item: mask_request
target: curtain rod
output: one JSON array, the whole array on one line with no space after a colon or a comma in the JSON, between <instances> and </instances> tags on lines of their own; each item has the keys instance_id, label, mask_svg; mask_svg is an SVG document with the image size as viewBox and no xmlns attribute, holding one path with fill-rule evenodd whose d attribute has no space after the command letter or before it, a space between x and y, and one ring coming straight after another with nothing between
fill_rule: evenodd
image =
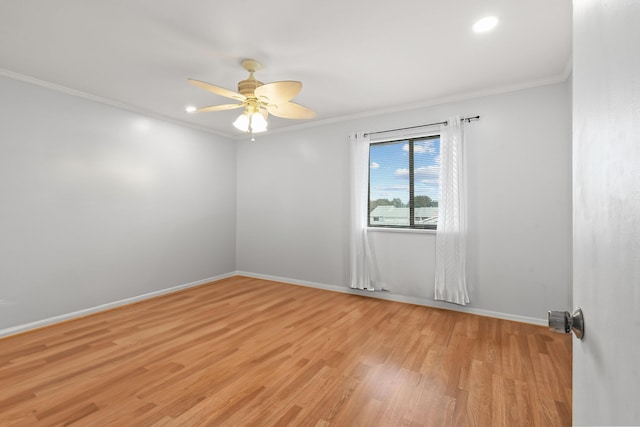
<instances>
[{"instance_id":1,"label":"curtain rod","mask_svg":"<svg viewBox=\"0 0 640 427\"><path fill-rule=\"evenodd\" d=\"M394 129L365 133L364 137L376 134L405 130L413 129L418 128L439 125L448 125L448 121L439 122L433 123L414 126ZM472 117L468 117L460 118L461 122L465 122L469 123L472 121L479 120L480 116L477 115Z\"/></svg>"}]
</instances>

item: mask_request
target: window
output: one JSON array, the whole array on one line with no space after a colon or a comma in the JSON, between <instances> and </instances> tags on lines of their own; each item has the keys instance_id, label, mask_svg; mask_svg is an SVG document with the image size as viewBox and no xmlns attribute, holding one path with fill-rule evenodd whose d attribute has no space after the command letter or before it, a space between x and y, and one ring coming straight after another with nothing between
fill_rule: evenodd
<instances>
[{"instance_id":1,"label":"window","mask_svg":"<svg viewBox=\"0 0 640 427\"><path fill-rule=\"evenodd\" d=\"M397 140L370 144L369 155L369 206L368 227L414 228L436 229L438 214L440 158L440 139L439 134L425 137Z\"/></svg>"}]
</instances>

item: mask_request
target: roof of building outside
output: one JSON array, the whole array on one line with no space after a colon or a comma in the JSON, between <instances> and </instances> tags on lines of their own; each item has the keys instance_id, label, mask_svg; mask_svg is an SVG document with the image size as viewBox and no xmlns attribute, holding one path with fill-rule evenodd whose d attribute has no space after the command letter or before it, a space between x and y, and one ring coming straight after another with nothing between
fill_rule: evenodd
<instances>
[{"instance_id":1,"label":"roof of building outside","mask_svg":"<svg viewBox=\"0 0 640 427\"><path fill-rule=\"evenodd\" d=\"M390 218L408 218L409 214L409 208L405 207L385 206L378 206L369 214L372 216ZM414 216L422 218L432 218L438 216L438 207L422 207L414 209Z\"/></svg>"}]
</instances>

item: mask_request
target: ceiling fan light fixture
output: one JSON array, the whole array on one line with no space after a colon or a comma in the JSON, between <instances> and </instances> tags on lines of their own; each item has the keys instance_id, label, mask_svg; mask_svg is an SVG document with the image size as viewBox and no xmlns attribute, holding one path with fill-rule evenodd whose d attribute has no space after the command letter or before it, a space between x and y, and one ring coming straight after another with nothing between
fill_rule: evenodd
<instances>
[{"instance_id":1,"label":"ceiling fan light fixture","mask_svg":"<svg viewBox=\"0 0 640 427\"><path fill-rule=\"evenodd\" d=\"M237 128L239 130L244 132L248 132L249 131L250 119L249 115L245 112L244 112L233 122L233 126Z\"/></svg>"},{"instance_id":2,"label":"ceiling fan light fixture","mask_svg":"<svg viewBox=\"0 0 640 427\"><path fill-rule=\"evenodd\" d=\"M247 110L237 117L237 119L233 122L233 126L239 130L243 132L257 133L264 132L267 130L268 123L263 114L260 112L249 113Z\"/></svg>"},{"instance_id":3,"label":"ceiling fan light fixture","mask_svg":"<svg viewBox=\"0 0 640 427\"><path fill-rule=\"evenodd\" d=\"M268 125L267 121L264 117L260 112L254 112L251 116L250 125L252 133L258 133L263 132L267 130L267 125Z\"/></svg>"}]
</instances>

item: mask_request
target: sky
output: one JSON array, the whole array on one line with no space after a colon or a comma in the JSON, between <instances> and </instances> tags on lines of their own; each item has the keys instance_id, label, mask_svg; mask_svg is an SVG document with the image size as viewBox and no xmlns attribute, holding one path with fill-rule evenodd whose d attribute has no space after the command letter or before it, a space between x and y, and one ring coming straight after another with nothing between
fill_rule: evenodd
<instances>
[{"instance_id":1,"label":"sky","mask_svg":"<svg viewBox=\"0 0 640 427\"><path fill-rule=\"evenodd\" d=\"M402 141L392 144L372 144L370 150L370 200L399 198L404 204L408 204L409 194L409 148L408 141ZM414 145L414 167L415 195L427 195L433 200L439 200L439 187L440 139L429 139L427 140L415 140Z\"/></svg>"}]
</instances>

